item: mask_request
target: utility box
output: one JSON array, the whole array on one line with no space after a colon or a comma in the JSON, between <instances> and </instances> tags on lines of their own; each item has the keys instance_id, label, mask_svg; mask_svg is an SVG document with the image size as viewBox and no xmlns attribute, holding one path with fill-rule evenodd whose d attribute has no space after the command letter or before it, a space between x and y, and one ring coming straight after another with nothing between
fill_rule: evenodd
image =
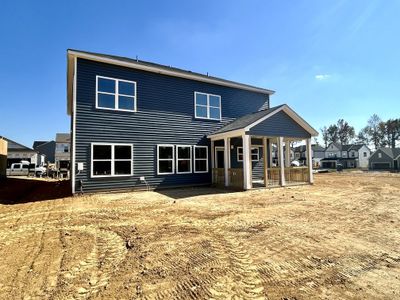
<instances>
[{"instance_id":1,"label":"utility box","mask_svg":"<svg viewBox=\"0 0 400 300\"><path fill-rule=\"evenodd\" d=\"M7 149L8 145L7 141L1 138L0 139L0 180L6 178L7 159Z\"/></svg>"}]
</instances>

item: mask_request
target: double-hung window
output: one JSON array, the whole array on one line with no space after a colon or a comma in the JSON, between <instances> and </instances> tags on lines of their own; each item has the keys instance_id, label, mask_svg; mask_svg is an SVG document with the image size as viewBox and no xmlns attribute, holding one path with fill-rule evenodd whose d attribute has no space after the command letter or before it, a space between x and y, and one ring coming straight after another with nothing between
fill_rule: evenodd
<instances>
[{"instance_id":1,"label":"double-hung window","mask_svg":"<svg viewBox=\"0 0 400 300\"><path fill-rule=\"evenodd\" d=\"M216 120L221 120L221 96L217 95L195 92L194 97L195 95L195 118L205 119Z\"/></svg>"},{"instance_id":2,"label":"double-hung window","mask_svg":"<svg viewBox=\"0 0 400 300\"><path fill-rule=\"evenodd\" d=\"M175 161L174 152L174 146L172 145L157 145L157 174L159 175L172 174L174 173L174 165Z\"/></svg>"},{"instance_id":3,"label":"double-hung window","mask_svg":"<svg viewBox=\"0 0 400 300\"><path fill-rule=\"evenodd\" d=\"M259 161L259 147L252 147L251 150L251 158L253 162L258 161ZM237 160L238 162L242 162L243 160L243 147L238 147L237 150Z\"/></svg>"},{"instance_id":4,"label":"double-hung window","mask_svg":"<svg viewBox=\"0 0 400 300\"><path fill-rule=\"evenodd\" d=\"M124 80L105 77L100 76L96 76L96 108L115 110L128 111L136 112L136 82Z\"/></svg>"},{"instance_id":5,"label":"double-hung window","mask_svg":"<svg viewBox=\"0 0 400 300\"><path fill-rule=\"evenodd\" d=\"M91 149L91 155L92 159L91 166L91 177L125 176L129 176L133 175L133 153L131 144L115 144L97 143L93 143Z\"/></svg>"},{"instance_id":6,"label":"double-hung window","mask_svg":"<svg viewBox=\"0 0 400 300\"><path fill-rule=\"evenodd\" d=\"M208 171L208 147L206 146L194 146L194 172L197 173L207 173Z\"/></svg>"},{"instance_id":7,"label":"double-hung window","mask_svg":"<svg viewBox=\"0 0 400 300\"><path fill-rule=\"evenodd\" d=\"M178 145L176 146L177 160L177 174L184 174L191 173L192 171L192 147L189 145Z\"/></svg>"}]
</instances>

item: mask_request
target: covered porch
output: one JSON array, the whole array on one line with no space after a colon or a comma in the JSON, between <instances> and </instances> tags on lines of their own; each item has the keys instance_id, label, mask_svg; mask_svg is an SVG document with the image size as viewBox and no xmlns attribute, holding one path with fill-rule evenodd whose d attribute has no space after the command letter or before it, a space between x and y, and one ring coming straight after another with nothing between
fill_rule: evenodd
<instances>
[{"instance_id":1,"label":"covered porch","mask_svg":"<svg viewBox=\"0 0 400 300\"><path fill-rule=\"evenodd\" d=\"M285 104L284 105L257 112L237 119L208 136L211 141L211 152L212 180L215 185L244 190L256 188L295 185L313 183L311 137L319 134ZM306 142L307 156L305 166L291 166L292 161L290 144L299 141Z\"/></svg>"}]
</instances>

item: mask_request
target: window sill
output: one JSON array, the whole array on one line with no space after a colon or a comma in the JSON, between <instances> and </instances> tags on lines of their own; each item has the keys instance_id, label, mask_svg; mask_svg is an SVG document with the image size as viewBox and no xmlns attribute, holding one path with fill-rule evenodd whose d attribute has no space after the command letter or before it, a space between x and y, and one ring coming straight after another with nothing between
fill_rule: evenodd
<instances>
[{"instance_id":1,"label":"window sill","mask_svg":"<svg viewBox=\"0 0 400 300\"><path fill-rule=\"evenodd\" d=\"M195 115L194 119L199 120L213 121L220 122L223 120L221 119L206 118L200 117L196 117Z\"/></svg>"},{"instance_id":2,"label":"window sill","mask_svg":"<svg viewBox=\"0 0 400 300\"><path fill-rule=\"evenodd\" d=\"M137 108L136 110L120 109L106 108L100 107L96 107L96 110L114 111L119 112L124 112L135 113L137 112Z\"/></svg>"},{"instance_id":3,"label":"window sill","mask_svg":"<svg viewBox=\"0 0 400 300\"><path fill-rule=\"evenodd\" d=\"M89 177L93 179L100 178L114 178L127 177L131 177L135 175L132 174L125 174L121 175L92 175Z\"/></svg>"}]
</instances>

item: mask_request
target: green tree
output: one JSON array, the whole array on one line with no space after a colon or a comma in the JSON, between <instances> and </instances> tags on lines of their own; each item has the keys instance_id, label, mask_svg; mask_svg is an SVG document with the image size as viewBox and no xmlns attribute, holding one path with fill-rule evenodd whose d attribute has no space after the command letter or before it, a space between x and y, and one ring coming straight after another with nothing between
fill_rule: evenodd
<instances>
[{"instance_id":1,"label":"green tree","mask_svg":"<svg viewBox=\"0 0 400 300\"><path fill-rule=\"evenodd\" d=\"M342 119L339 119L337 123L337 132L338 138L341 144L344 145L349 143L353 140L355 136L355 132L354 127L350 126L348 122Z\"/></svg>"}]
</instances>

